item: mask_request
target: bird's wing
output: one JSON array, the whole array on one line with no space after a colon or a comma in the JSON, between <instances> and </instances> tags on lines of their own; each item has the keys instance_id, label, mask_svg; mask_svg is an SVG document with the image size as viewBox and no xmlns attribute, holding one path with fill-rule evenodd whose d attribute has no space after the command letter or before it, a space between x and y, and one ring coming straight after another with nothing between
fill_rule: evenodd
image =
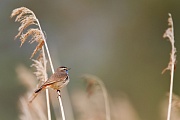
<instances>
[{"instance_id":1,"label":"bird's wing","mask_svg":"<svg viewBox=\"0 0 180 120\"><path fill-rule=\"evenodd\" d=\"M58 82L62 82L61 81L63 82L67 77L66 75L64 76L63 76L59 74L55 74L57 73L54 74L42 85L45 86Z\"/></svg>"}]
</instances>

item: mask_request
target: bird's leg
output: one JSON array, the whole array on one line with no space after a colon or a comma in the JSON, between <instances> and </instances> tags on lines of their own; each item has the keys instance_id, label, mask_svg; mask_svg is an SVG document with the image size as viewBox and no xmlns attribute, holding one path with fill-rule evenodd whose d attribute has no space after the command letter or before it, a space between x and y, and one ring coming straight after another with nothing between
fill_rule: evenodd
<instances>
[{"instance_id":1,"label":"bird's leg","mask_svg":"<svg viewBox=\"0 0 180 120\"><path fill-rule=\"evenodd\" d=\"M60 92L62 91L58 90L57 89L58 96L62 97L61 96L61 93Z\"/></svg>"}]
</instances>

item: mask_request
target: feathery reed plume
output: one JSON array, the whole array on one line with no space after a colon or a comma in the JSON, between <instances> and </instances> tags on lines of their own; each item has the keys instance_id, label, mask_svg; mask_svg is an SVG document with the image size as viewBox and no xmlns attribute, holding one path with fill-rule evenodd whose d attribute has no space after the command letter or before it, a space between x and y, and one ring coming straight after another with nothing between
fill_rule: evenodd
<instances>
[{"instance_id":1,"label":"feathery reed plume","mask_svg":"<svg viewBox=\"0 0 180 120\"><path fill-rule=\"evenodd\" d=\"M43 56L43 60L45 61L45 57L44 44L46 49L46 50L50 64L51 69L53 74L54 74L54 69L50 55L49 51L44 34L41 28L39 20L38 20L33 12L27 8L23 7L21 7L14 10L13 11L11 15L11 17L17 16L15 20L16 22L20 22L21 24L21 25L18 30L19 30L19 32L16 36L15 39L20 36L21 44L21 46L26 41L29 36L32 36L29 42L31 43L35 42L39 43L38 44L34 50L30 58L32 58L37 52L38 51L42 49ZM49 101L49 96L48 89L46 89L46 96L47 104L48 116L48 120L51 120L50 106ZM60 95L60 91L58 91L57 94L59 95L58 98L61 110L62 115L62 119L65 120L65 116L63 107L62 102ZM27 28L31 25L34 25L38 28L31 28L29 29ZM27 31L24 35L23 32L27 29L28 29ZM44 64L44 68L46 68L46 64ZM46 78L45 80L47 80Z\"/></svg>"},{"instance_id":2,"label":"feathery reed plume","mask_svg":"<svg viewBox=\"0 0 180 120\"><path fill-rule=\"evenodd\" d=\"M172 106L171 115L171 120L179 120L180 118L180 113L179 115L180 111L180 96L173 93L172 96L172 104L171 108ZM167 95L161 104L161 114L162 120L168 119L166 118L167 116L167 112L168 100L170 96L170 95L168 92Z\"/></svg>"},{"instance_id":3,"label":"feathery reed plume","mask_svg":"<svg viewBox=\"0 0 180 120\"><path fill-rule=\"evenodd\" d=\"M165 32L163 36L163 38L168 38L168 41L170 41L172 48L170 55L170 60L167 67L162 71L162 75L164 73L166 73L164 72L168 70L172 71L175 69L172 69L172 67L175 68L174 67L176 64L176 56L175 52L176 54L176 49L174 45L175 42L174 37L174 33L173 20L171 14L169 13L168 23L169 27Z\"/></svg>"},{"instance_id":4,"label":"feathery reed plume","mask_svg":"<svg viewBox=\"0 0 180 120\"><path fill-rule=\"evenodd\" d=\"M43 99L45 98L42 95L42 94L37 98L36 102L35 102L30 105L29 104L28 98L29 94L33 91L32 90L36 84L36 82L31 79L36 79L36 78L31 71L26 68L25 66L21 65L20 65L16 68L16 72L18 77L22 84L26 87L27 91L27 93L26 93L22 96L20 98L19 104L21 112L21 115L19 116L20 120L47 120L47 118L45 112L45 103Z\"/></svg>"},{"instance_id":5,"label":"feathery reed plume","mask_svg":"<svg viewBox=\"0 0 180 120\"><path fill-rule=\"evenodd\" d=\"M171 14L169 13L168 23L169 27L165 32L163 36L164 38L168 38L169 42L170 41L172 49L170 55L170 60L167 67L162 71L163 74L166 70L170 70L171 72L171 76L170 89L169 98L168 111L167 116L167 120L170 120L171 114L172 101L173 91L173 86L174 70L176 62L176 56L175 52L176 54L176 49L174 45L175 42L174 37L174 33L173 20Z\"/></svg>"},{"instance_id":6,"label":"feathery reed plume","mask_svg":"<svg viewBox=\"0 0 180 120\"><path fill-rule=\"evenodd\" d=\"M45 81L47 78L46 68L45 68L44 64L47 64L47 62L46 58L44 62L42 51L41 52L38 58L36 59L38 60L33 59L31 60L35 63L31 65L31 67L35 67L36 69L36 71L34 73L39 81L41 82L45 82Z\"/></svg>"},{"instance_id":7,"label":"feathery reed plume","mask_svg":"<svg viewBox=\"0 0 180 120\"><path fill-rule=\"evenodd\" d=\"M86 80L88 84L87 87L87 89L88 95L92 95L92 94L94 90L95 89L93 89L95 85L99 85L101 87L105 103L105 108L106 116L106 120L111 120L110 113L110 109L108 97L108 94L104 84L102 81L103 80L101 80L97 77L93 75L87 74L86 74L82 76L82 79Z\"/></svg>"},{"instance_id":8,"label":"feathery reed plume","mask_svg":"<svg viewBox=\"0 0 180 120\"><path fill-rule=\"evenodd\" d=\"M16 16L15 22L16 21L21 23L21 25L18 30L20 32L15 36L15 40L18 37L20 37L21 42L21 46L20 44L21 47L30 35L31 37L31 39L29 41L30 43L37 42L38 44L34 50L30 58L31 58L38 52L36 51L42 50L43 54L44 66L44 71L46 71L46 62L44 48L43 46L45 42L45 38L40 26L39 22L35 15L32 11L25 7L22 7L15 9L12 11L11 18ZM49 95L48 90L46 90L47 109L48 115L48 120L51 120L51 114L50 110ZM27 28L31 26L29 25L34 25L37 27L35 28L29 28L29 29ZM46 76L44 76L44 81L47 80ZM37 94L35 95L34 93L34 99L37 95ZM28 29L27 30L27 31L24 30ZM25 33L22 32L25 31ZM33 98L32 99L33 101Z\"/></svg>"},{"instance_id":9,"label":"feathery reed plume","mask_svg":"<svg viewBox=\"0 0 180 120\"><path fill-rule=\"evenodd\" d=\"M35 15L32 11L27 8L23 7L21 7L16 9L15 9L12 11L11 18L16 16L15 22L20 22L21 24L21 25L18 30L19 31L17 35L16 34L15 39L19 37L20 37L21 43L20 47L21 46L22 46L27 39L27 38L31 36L31 39L28 41L31 43L37 42L38 44L34 50L34 51L31 56L30 58L31 58L36 54L38 50L42 49L42 47L44 44L44 36L43 32L39 29L39 27L38 21ZM29 29L27 28L31 25L36 25L38 28L29 28ZM26 29L28 30L24 33L22 32L26 30Z\"/></svg>"},{"instance_id":10,"label":"feathery reed plume","mask_svg":"<svg viewBox=\"0 0 180 120\"><path fill-rule=\"evenodd\" d=\"M31 60L35 63L31 65L31 67L35 67L36 69L36 71L34 73L37 78L39 80L39 84L38 86L39 88L41 84L45 82L46 79L47 81L48 76L47 78L46 68L47 60L45 59L44 61L43 54L42 50L41 49L39 56L37 60L33 59ZM38 94L37 93L33 93L33 94L29 101L31 103L35 98Z\"/></svg>"},{"instance_id":11,"label":"feathery reed plume","mask_svg":"<svg viewBox=\"0 0 180 120\"><path fill-rule=\"evenodd\" d=\"M180 96L177 95L173 93L172 98L172 107L176 112L177 110L179 114L180 110Z\"/></svg>"}]
</instances>

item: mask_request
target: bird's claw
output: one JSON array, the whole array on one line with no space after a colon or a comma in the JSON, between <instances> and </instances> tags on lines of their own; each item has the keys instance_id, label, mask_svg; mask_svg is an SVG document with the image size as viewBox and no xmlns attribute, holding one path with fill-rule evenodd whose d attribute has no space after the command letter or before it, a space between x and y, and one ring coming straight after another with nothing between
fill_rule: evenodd
<instances>
[{"instance_id":1,"label":"bird's claw","mask_svg":"<svg viewBox=\"0 0 180 120\"><path fill-rule=\"evenodd\" d=\"M62 97L61 96L61 93L60 92L62 91L58 90L57 89L58 96Z\"/></svg>"}]
</instances>

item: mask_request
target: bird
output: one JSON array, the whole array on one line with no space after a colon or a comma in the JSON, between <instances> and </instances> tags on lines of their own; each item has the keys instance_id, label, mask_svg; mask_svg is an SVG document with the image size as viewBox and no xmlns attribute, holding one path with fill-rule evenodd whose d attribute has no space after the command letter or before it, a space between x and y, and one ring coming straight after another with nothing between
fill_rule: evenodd
<instances>
[{"instance_id":1,"label":"bird","mask_svg":"<svg viewBox=\"0 0 180 120\"><path fill-rule=\"evenodd\" d=\"M55 91L56 89L59 94L60 92L60 90L69 83L70 79L69 80L68 70L69 70L71 69L64 66L60 66L62 67L58 67L55 72L55 73L51 75L49 79L45 82L37 89L35 90L33 95L32 96L29 101L31 103L38 94L38 93L46 88L50 88L49 87L54 89Z\"/></svg>"}]
</instances>

